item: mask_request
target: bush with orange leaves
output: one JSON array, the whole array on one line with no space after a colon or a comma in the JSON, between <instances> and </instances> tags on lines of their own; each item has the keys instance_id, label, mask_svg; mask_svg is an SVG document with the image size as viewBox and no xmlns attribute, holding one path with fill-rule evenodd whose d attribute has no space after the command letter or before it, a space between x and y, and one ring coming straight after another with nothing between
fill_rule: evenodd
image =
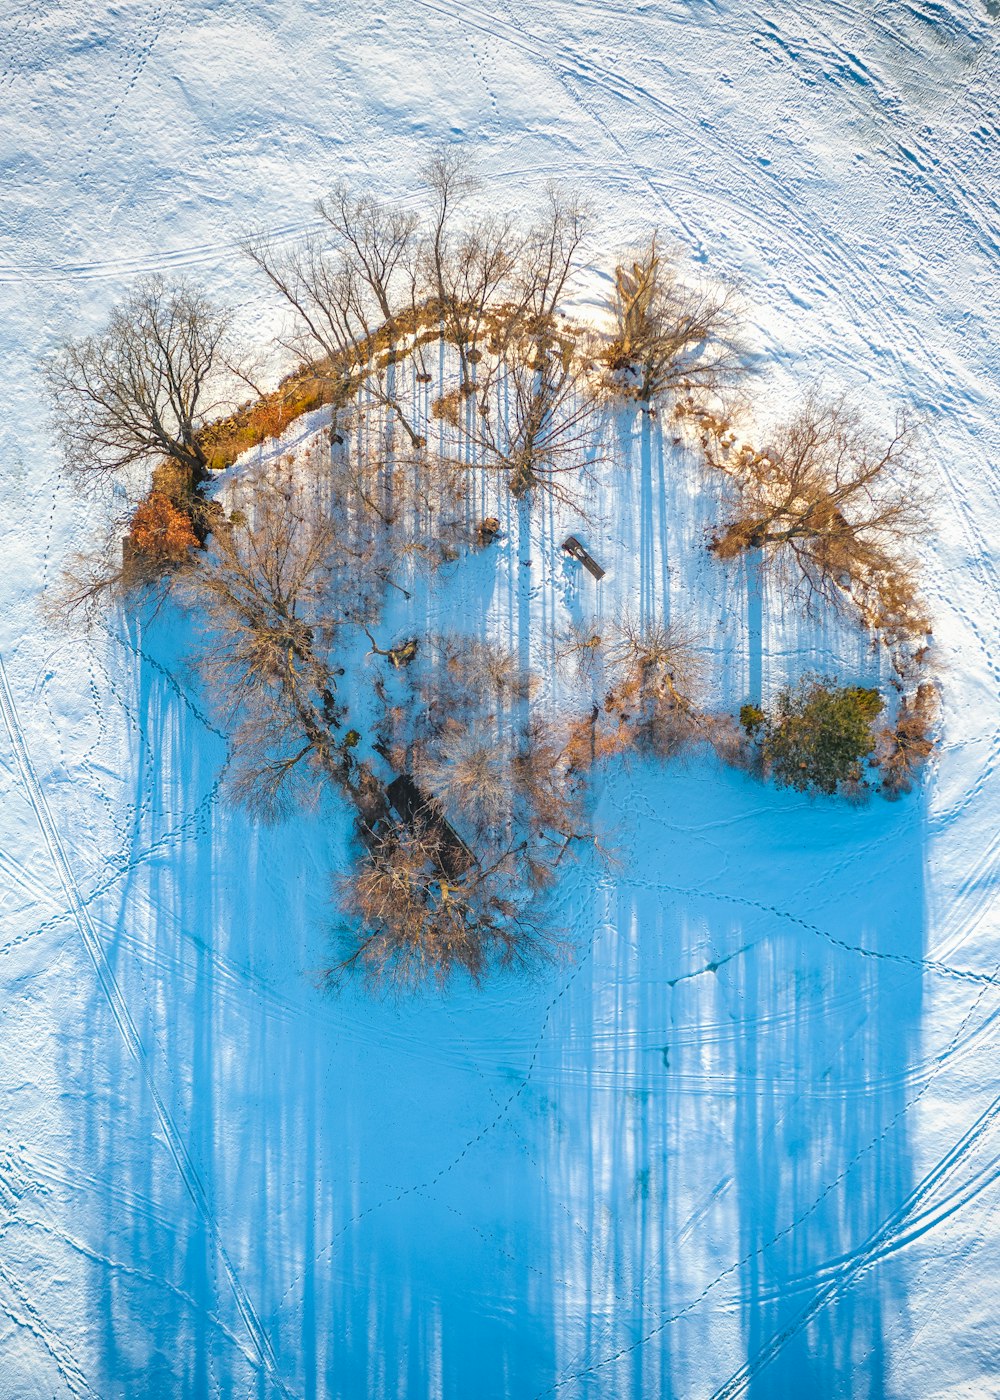
<instances>
[{"instance_id":1,"label":"bush with orange leaves","mask_svg":"<svg viewBox=\"0 0 1000 1400\"><path fill-rule=\"evenodd\" d=\"M131 517L126 546L126 553L145 570L160 572L178 567L186 562L191 551L200 545L193 527L191 517L176 505L165 493L154 489L138 506Z\"/></svg>"},{"instance_id":2,"label":"bush with orange leaves","mask_svg":"<svg viewBox=\"0 0 1000 1400\"><path fill-rule=\"evenodd\" d=\"M899 707L894 728L885 728L879 733L876 748L876 760L881 773L881 790L886 797L895 798L911 791L918 780L920 770L934 751L935 741L932 733L938 710L938 691L933 683L925 681L920 684L913 695L904 697Z\"/></svg>"}]
</instances>

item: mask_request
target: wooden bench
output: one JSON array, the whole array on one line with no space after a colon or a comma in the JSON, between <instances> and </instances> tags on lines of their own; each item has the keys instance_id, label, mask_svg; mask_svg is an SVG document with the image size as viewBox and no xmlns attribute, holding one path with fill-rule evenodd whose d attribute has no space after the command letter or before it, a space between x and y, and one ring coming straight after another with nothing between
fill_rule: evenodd
<instances>
[{"instance_id":1,"label":"wooden bench","mask_svg":"<svg viewBox=\"0 0 1000 1400\"><path fill-rule=\"evenodd\" d=\"M563 543L562 547L565 552L582 564L595 579L599 580L604 577L605 571L594 559L574 535L569 535Z\"/></svg>"}]
</instances>

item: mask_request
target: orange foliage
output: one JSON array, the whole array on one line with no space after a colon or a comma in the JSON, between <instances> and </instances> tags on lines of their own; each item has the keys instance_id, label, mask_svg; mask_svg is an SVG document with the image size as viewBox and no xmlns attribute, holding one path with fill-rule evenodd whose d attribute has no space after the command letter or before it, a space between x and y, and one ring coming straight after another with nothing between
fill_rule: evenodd
<instances>
[{"instance_id":1,"label":"orange foliage","mask_svg":"<svg viewBox=\"0 0 1000 1400\"><path fill-rule=\"evenodd\" d=\"M585 771L594 764L613 757L632 748L638 736L634 727L619 717L613 728L602 727L598 715L574 721L570 726L567 741L562 752L570 773Z\"/></svg>"},{"instance_id":2,"label":"orange foliage","mask_svg":"<svg viewBox=\"0 0 1000 1400\"><path fill-rule=\"evenodd\" d=\"M165 565L175 565L184 562L190 550L197 547L199 543L193 529L190 517L181 510L161 491L153 490L136 509L131 518L128 538L133 550L147 562Z\"/></svg>"}]
</instances>

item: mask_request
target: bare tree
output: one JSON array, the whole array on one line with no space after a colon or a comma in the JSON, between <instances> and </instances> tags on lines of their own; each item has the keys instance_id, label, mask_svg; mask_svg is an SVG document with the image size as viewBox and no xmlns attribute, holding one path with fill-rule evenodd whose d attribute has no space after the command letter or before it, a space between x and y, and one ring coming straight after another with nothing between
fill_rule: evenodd
<instances>
[{"instance_id":1,"label":"bare tree","mask_svg":"<svg viewBox=\"0 0 1000 1400\"><path fill-rule=\"evenodd\" d=\"M933 731L938 712L939 699L937 690L933 682L925 681L918 685L914 693L901 699L894 726L882 729L877 735L876 758L881 774L881 791L891 799L910 792L917 781L921 769L935 750Z\"/></svg>"},{"instance_id":2,"label":"bare tree","mask_svg":"<svg viewBox=\"0 0 1000 1400\"><path fill-rule=\"evenodd\" d=\"M538 678L518 665L516 658L502 647L453 633L423 639L419 661L394 688L396 699L384 717L385 751L397 768L409 770L474 840L475 850L491 865L509 844L524 852L526 885L531 885L569 833L578 833L581 823L573 782L566 781L566 770L548 723L534 709Z\"/></svg>"},{"instance_id":3,"label":"bare tree","mask_svg":"<svg viewBox=\"0 0 1000 1400\"><path fill-rule=\"evenodd\" d=\"M674 262L666 261L657 248L655 233L628 265L618 265L615 275L615 292L611 304L616 328L604 354L613 389L645 404L683 388L716 391L739 376L747 361L740 341L735 292L730 288L684 283Z\"/></svg>"},{"instance_id":4,"label":"bare tree","mask_svg":"<svg viewBox=\"0 0 1000 1400\"><path fill-rule=\"evenodd\" d=\"M562 754L572 772L587 770L596 762L640 748L667 758L692 742L706 742L719 749L725 746L727 728L718 716L706 711L700 698L705 685L698 637L685 628L655 619L642 622L627 612L615 620L605 620L599 633L592 627L579 629L562 649L561 659L574 665L599 694L589 714L570 723Z\"/></svg>"},{"instance_id":5,"label":"bare tree","mask_svg":"<svg viewBox=\"0 0 1000 1400\"><path fill-rule=\"evenodd\" d=\"M342 254L371 295L384 323L392 321L407 304L409 272L415 257L415 242L419 219L415 213L380 202L369 193L353 196L347 183L340 182L328 196L318 201L316 209L337 238Z\"/></svg>"},{"instance_id":6,"label":"bare tree","mask_svg":"<svg viewBox=\"0 0 1000 1400\"><path fill-rule=\"evenodd\" d=\"M323 497L324 483L303 464L286 459L246 479L231 493L229 523L216 526L211 553L188 579L189 595L205 631L197 663L234 731L234 785L238 798L266 818L278 814L290 800L318 791L317 780L344 785L350 758L341 735L342 707L337 698L337 667L331 652L340 629L369 621L377 609L377 588L372 549L343 518L343 504Z\"/></svg>"},{"instance_id":7,"label":"bare tree","mask_svg":"<svg viewBox=\"0 0 1000 1400\"><path fill-rule=\"evenodd\" d=\"M708 736L703 730L702 708L695 698L703 687L702 668L696 636L684 628L655 619L643 624L626 612L612 628L607 647L608 674L612 684L603 704L606 712L620 722L627 722L664 757L695 739Z\"/></svg>"},{"instance_id":8,"label":"bare tree","mask_svg":"<svg viewBox=\"0 0 1000 1400\"><path fill-rule=\"evenodd\" d=\"M497 212L467 215L458 222L458 216L479 184L466 154L455 148L445 148L436 153L423 172L424 183L430 194L430 208L421 259L425 305L433 306L439 318L442 335L459 350L461 393L472 392L472 366L479 358L477 343L487 310L495 311L501 293L509 284L525 241L512 218Z\"/></svg>"},{"instance_id":9,"label":"bare tree","mask_svg":"<svg viewBox=\"0 0 1000 1400\"><path fill-rule=\"evenodd\" d=\"M367 272L341 250L331 254L322 236L311 236L290 247L282 249L264 235L252 235L241 244L246 255L263 272L294 314L293 332L284 340L285 347L310 367L318 380L326 381L335 412L357 398L364 388L378 405L389 410L418 451L425 441L405 412L391 376L386 372L396 361L394 321L382 322L378 295L373 295Z\"/></svg>"},{"instance_id":10,"label":"bare tree","mask_svg":"<svg viewBox=\"0 0 1000 1400\"><path fill-rule=\"evenodd\" d=\"M404 778L390 784L389 793L401 782L410 796L397 807L399 817L366 834L363 859L341 887L345 910L363 925L333 972L336 979L359 968L375 984L405 989L430 979L442 984L460 970L477 982L493 967L526 968L559 952L559 942L548 932L540 896L569 841L583 835L574 788L551 735L530 709L535 680L503 648L450 634L425 638L405 668L387 670L381 690L387 701L376 749Z\"/></svg>"},{"instance_id":11,"label":"bare tree","mask_svg":"<svg viewBox=\"0 0 1000 1400\"><path fill-rule=\"evenodd\" d=\"M443 987L456 973L463 972L478 986L492 970L526 971L561 955L563 945L545 927L536 910L526 899L517 851L506 850L494 865L475 868L455 882L443 877L433 848L420 833L394 825L371 844L355 871L341 881L341 899L345 914L362 927L329 975L336 985L348 974L360 971L371 986L398 993L415 990L429 981Z\"/></svg>"},{"instance_id":12,"label":"bare tree","mask_svg":"<svg viewBox=\"0 0 1000 1400\"><path fill-rule=\"evenodd\" d=\"M575 259L589 222L589 209L579 196L550 183L546 191L547 209L524 240L516 282L516 302L522 313L538 323L550 321L558 309L574 266Z\"/></svg>"},{"instance_id":13,"label":"bare tree","mask_svg":"<svg viewBox=\"0 0 1000 1400\"><path fill-rule=\"evenodd\" d=\"M167 284L159 277L141 280L111 315L104 332L64 344L45 366L55 410L56 424L67 472L84 484L96 484L132 466L165 457L184 469L195 484L209 476L205 454L198 437L201 429L221 408L228 379L225 349L230 326L230 315L214 306L198 288L186 282Z\"/></svg>"},{"instance_id":14,"label":"bare tree","mask_svg":"<svg viewBox=\"0 0 1000 1400\"><path fill-rule=\"evenodd\" d=\"M717 531L710 547L717 557L728 560L749 549L761 549L767 558L789 563L810 594L834 602L853 601L869 626L900 634L927 629L919 607L907 551L926 529L925 503L919 488L919 470L913 454L913 431L901 417L888 441L878 441L856 408L843 398L827 403L813 394L791 420L777 427L762 452L746 447L730 451L714 460L730 474L738 491L730 517Z\"/></svg>"},{"instance_id":15,"label":"bare tree","mask_svg":"<svg viewBox=\"0 0 1000 1400\"><path fill-rule=\"evenodd\" d=\"M442 147L432 157L422 171L422 180L431 197L429 224L423 262L428 275L430 293L437 299L438 306L443 309L448 299L448 263L455 215L479 185L466 152L457 147Z\"/></svg>"},{"instance_id":16,"label":"bare tree","mask_svg":"<svg viewBox=\"0 0 1000 1400\"><path fill-rule=\"evenodd\" d=\"M582 355L571 337L521 337L507 348L507 354L487 392L482 393L472 438L480 452L480 467L502 478L515 498L527 497L540 490L562 501L576 501L575 486L583 474L599 459L600 451Z\"/></svg>"}]
</instances>

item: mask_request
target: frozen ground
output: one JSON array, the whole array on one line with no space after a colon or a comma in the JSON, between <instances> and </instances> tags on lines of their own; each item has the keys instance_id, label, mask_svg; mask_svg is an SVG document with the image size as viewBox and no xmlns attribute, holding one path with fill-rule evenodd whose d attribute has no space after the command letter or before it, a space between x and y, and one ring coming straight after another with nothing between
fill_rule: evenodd
<instances>
[{"instance_id":1,"label":"frozen ground","mask_svg":"<svg viewBox=\"0 0 1000 1400\"><path fill-rule=\"evenodd\" d=\"M329 4L298 0L147 0L108 7L76 0L9 0L0 13L0 282L2 534L0 724L0 1396L562 1398L976 1396L1000 1394L1000 929L996 915L1000 816L1000 579L997 571L1000 252L997 5L948 0L860 6L744 0ZM924 413L939 532L926 573L946 670L941 757L925 796L859 811L778 794L704 764L608 775L597 811L618 855L611 871L583 864L560 892L560 919L577 940L577 962L539 981L394 1008L315 989L327 946L327 877L344 835L327 821L257 833L218 801L225 749L177 662L178 629L119 621L88 639L49 631L36 604L68 547L86 537L86 510L58 480L34 363L56 337L96 323L139 269L186 269L241 306L247 331L262 340L274 323L232 248L246 222L293 230L331 177L356 171L395 191L435 141L452 134L469 142L499 193L514 205L551 174L591 191L611 249L654 220L711 270L744 278L774 401L811 376L861 389L878 412L900 397ZM628 488L642 498L606 535L630 588L677 587L655 502L658 444L637 442ZM536 570L503 560L492 601L514 617L562 598L566 581L546 556L543 523ZM764 679L788 665L796 630L769 598L764 613ZM738 578L716 574L711 602L729 622L742 605Z\"/></svg>"}]
</instances>

